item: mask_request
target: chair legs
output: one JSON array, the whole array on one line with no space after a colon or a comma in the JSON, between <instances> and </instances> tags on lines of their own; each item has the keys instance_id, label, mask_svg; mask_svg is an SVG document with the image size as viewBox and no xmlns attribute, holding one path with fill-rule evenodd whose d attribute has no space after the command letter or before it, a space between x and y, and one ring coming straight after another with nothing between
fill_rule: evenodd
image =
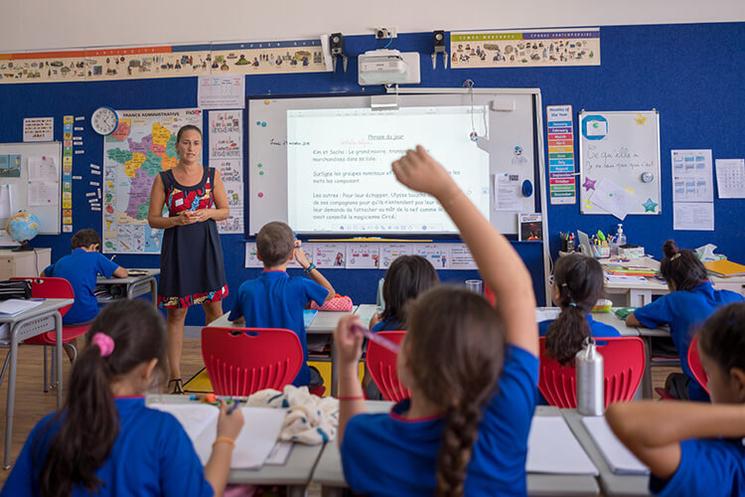
<instances>
[{"instance_id":1,"label":"chair legs","mask_svg":"<svg viewBox=\"0 0 745 497\"><path fill-rule=\"evenodd\" d=\"M46 394L49 390L49 386L50 382L48 381L49 375L48 371L47 352L47 346L45 345L41 348L43 348L43 379L42 377L43 385L43 390Z\"/></svg>"},{"instance_id":2,"label":"chair legs","mask_svg":"<svg viewBox=\"0 0 745 497\"><path fill-rule=\"evenodd\" d=\"M2 367L2 369L0 369L0 385L2 385L2 382L4 378L7 368L9 362L10 352L7 352Z\"/></svg>"}]
</instances>

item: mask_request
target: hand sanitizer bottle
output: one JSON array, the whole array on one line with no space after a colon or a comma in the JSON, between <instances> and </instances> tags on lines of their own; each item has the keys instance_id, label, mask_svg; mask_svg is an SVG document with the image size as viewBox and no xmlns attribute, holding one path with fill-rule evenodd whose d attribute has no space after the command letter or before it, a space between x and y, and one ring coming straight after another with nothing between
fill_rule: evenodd
<instances>
[{"instance_id":1,"label":"hand sanitizer bottle","mask_svg":"<svg viewBox=\"0 0 745 497\"><path fill-rule=\"evenodd\" d=\"M619 248L623 246L627 243L626 235L624 234L623 227L621 223L620 223L616 226L618 226L617 230L617 234L616 243Z\"/></svg>"}]
</instances>

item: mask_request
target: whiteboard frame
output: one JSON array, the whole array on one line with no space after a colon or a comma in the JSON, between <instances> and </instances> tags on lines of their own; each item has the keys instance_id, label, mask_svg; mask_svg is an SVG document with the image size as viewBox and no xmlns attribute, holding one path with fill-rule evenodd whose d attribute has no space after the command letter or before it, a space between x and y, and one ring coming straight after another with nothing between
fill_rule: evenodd
<instances>
[{"instance_id":1,"label":"whiteboard frame","mask_svg":"<svg viewBox=\"0 0 745 497\"><path fill-rule=\"evenodd\" d=\"M23 195L17 195L14 211L25 210L37 215L41 221L39 235L57 235L61 233L60 229L62 204L62 142L58 141L49 142L32 142L0 143L0 155L18 153L22 155L21 174L20 178L0 178L4 183L15 184L23 191ZM57 187L57 204L53 206L28 206L28 156L51 155L55 157L58 170ZM18 203L18 197L25 199L23 206ZM0 233L7 234L3 225L0 229ZM45 149L40 152L35 152L35 149Z\"/></svg>"},{"instance_id":2,"label":"whiteboard frame","mask_svg":"<svg viewBox=\"0 0 745 497\"><path fill-rule=\"evenodd\" d=\"M657 190L658 206L656 212L628 212L627 215L636 215L653 216L662 214L662 175L661 152L660 127L660 115L658 111L654 109L627 111L589 111L585 109L580 110L578 114L579 156L580 161L578 191L578 200L580 204L580 213L583 215L614 215L606 211L600 211L586 212L584 207L582 187L585 175L584 160L584 140L581 127L583 115L588 114L617 115L631 115L643 113L654 113L656 117L657 164Z\"/></svg>"}]
</instances>

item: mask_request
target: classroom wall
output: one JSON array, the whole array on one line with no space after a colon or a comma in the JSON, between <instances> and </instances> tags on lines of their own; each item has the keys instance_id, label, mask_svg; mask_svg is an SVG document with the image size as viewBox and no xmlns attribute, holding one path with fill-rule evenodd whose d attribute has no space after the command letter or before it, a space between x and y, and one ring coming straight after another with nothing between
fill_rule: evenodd
<instances>
[{"instance_id":1,"label":"classroom wall","mask_svg":"<svg viewBox=\"0 0 745 497\"><path fill-rule=\"evenodd\" d=\"M544 105L571 104L575 110L635 110L655 108L660 112L662 175L662 214L658 216L631 216L623 223L630 242L646 245L648 252L660 256L663 239L674 236L683 246L694 247L710 241L733 259L745 262L745 248L741 242L745 233L741 220L745 211L745 200L716 200L716 232L673 232L670 148L712 148L715 158L745 158L741 119L745 112L745 58L745 23L604 27L601 31L602 65L594 67L457 70L432 70L427 57L422 57L422 86L459 87L470 77L478 87L538 87L542 92ZM146 109L188 107L196 105L196 78L57 84L0 85L0 142L21 141L23 116L56 116L58 140L61 136L61 117L65 114L88 115L101 104L121 109ZM356 83L356 60L352 59L347 73L248 76L246 88L247 97L355 94L363 92ZM616 220L611 216L580 216L578 205L549 207L548 215L552 252L557 250L559 231L615 229ZM335 270L325 272L340 293L351 296L356 302L374 302L376 283L383 271ZM241 281L258 274L258 270L244 270L243 236L235 235L222 236L231 295L225 305L228 309ZM541 244L514 242L531 271L539 302L543 302ZM87 174L88 163L102 163L102 139L89 129L84 133L85 155L75 155L74 174ZM75 229L91 226L100 229L101 217L87 210L83 189L73 185L73 199L75 207ZM428 54L431 46L429 33L402 35L393 47ZM40 236L32 242L37 246L52 246L54 260L68 252L69 234L56 237ZM371 36L349 37L346 49L353 55L378 46ZM158 267L158 256L118 256L117 261L128 266ZM441 274L442 279L460 281L476 276L475 272L448 271ZM202 311L190 312L189 323L198 325ZM381 90L368 88L365 93Z\"/></svg>"},{"instance_id":2,"label":"classroom wall","mask_svg":"<svg viewBox=\"0 0 745 497\"><path fill-rule=\"evenodd\" d=\"M113 45L163 44L220 41L263 41L304 37L315 38L324 33L364 34L379 26L397 27L400 33L423 32L439 29L452 30L651 24L745 21L745 3L741 0L711 0L703 7L699 0L626 0L619 2L572 0L557 2L550 0L471 0L462 3L425 0L411 0L395 3L395 9L386 4L359 1L309 2L305 0L286 0L280 3L238 0L180 0L176 2L144 0L130 0L121 2L80 0L51 1L47 0L1 0L0 5L0 52Z\"/></svg>"}]
</instances>

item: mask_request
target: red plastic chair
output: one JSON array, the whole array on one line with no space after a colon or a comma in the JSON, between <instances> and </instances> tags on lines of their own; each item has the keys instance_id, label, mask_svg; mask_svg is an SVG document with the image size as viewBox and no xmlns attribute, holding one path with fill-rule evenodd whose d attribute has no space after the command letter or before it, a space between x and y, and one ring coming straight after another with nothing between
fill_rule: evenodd
<instances>
[{"instance_id":1,"label":"red plastic chair","mask_svg":"<svg viewBox=\"0 0 745 497\"><path fill-rule=\"evenodd\" d=\"M710 393L708 386L708 377L701 362L698 350L698 335L694 335L691 341L687 354L687 358L690 370L696 380L709 395Z\"/></svg>"},{"instance_id":2,"label":"red plastic chair","mask_svg":"<svg viewBox=\"0 0 745 497\"><path fill-rule=\"evenodd\" d=\"M247 396L257 391L268 388L280 390L287 384L291 384L301 368L304 361L302 345L296 334L288 329L220 327L204 327L202 331L202 356L215 393L219 395Z\"/></svg>"},{"instance_id":3,"label":"red plastic chair","mask_svg":"<svg viewBox=\"0 0 745 497\"><path fill-rule=\"evenodd\" d=\"M494 308L496 305L496 297L495 295L488 285L484 285L484 297Z\"/></svg>"},{"instance_id":4,"label":"red plastic chair","mask_svg":"<svg viewBox=\"0 0 745 497\"><path fill-rule=\"evenodd\" d=\"M411 392L402 385L398 378L397 371L397 355L385 348L373 342L368 342L368 346L366 356L367 367L371 377L383 396L384 400L397 402L410 397ZM377 334L397 344L401 344L407 331L382 331Z\"/></svg>"},{"instance_id":5,"label":"red plastic chair","mask_svg":"<svg viewBox=\"0 0 745 497\"><path fill-rule=\"evenodd\" d=\"M51 277L14 277L13 280L26 280L31 282L32 298L65 298L74 299L74 291L70 283L65 278ZM77 350L74 344L74 340L88 331L90 325L64 325L62 330L63 346L69 351L73 361L77 356ZM44 353L44 391L48 392L47 375L47 355L46 346L56 346L56 335L54 329L28 339L22 343L29 345L40 345L45 346ZM73 305L71 304L59 310L61 317L65 315ZM53 366L50 374L55 375L54 358L53 354ZM53 378L50 383L54 383Z\"/></svg>"},{"instance_id":6,"label":"red plastic chair","mask_svg":"<svg viewBox=\"0 0 745 497\"><path fill-rule=\"evenodd\" d=\"M596 345L604 360L604 382L605 404L606 408L612 402L631 400L640 384L645 366L645 352L643 339L637 337L614 337L610 338L596 338ZM545 348L545 337L540 337L540 367L539 390L549 404L561 408L577 408L576 383L575 365L562 366L555 360L547 355Z\"/></svg>"}]
</instances>

